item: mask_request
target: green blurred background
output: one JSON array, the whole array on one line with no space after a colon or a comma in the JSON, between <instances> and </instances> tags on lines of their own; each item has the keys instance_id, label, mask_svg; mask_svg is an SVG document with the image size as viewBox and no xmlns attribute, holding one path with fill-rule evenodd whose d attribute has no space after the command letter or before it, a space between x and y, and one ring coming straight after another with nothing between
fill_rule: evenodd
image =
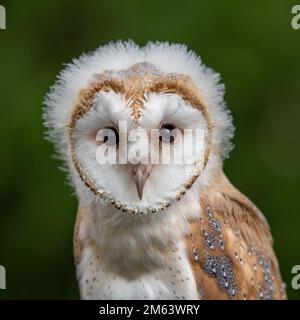
<instances>
[{"instance_id":1,"label":"green blurred background","mask_svg":"<svg viewBox=\"0 0 300 320\"><path fill-rule=\"evenodd\" d=\"M72 253L72 234L77 204L70 188L66 183L64 173L57 168L62 164L53 158L53 146L43 138L44 130L42 123L42 100L63 64L84 51L88 51L113 40L131 38L142 46L149 40L157 40L184 43L199 54L207 65L220 72L227 88L226 100L233 113L236 130L234 141L236 146L225 166L225 171L233 183L256 203L266 216L271 227L282 272L290 298L300 298L300 292L291 288L291 267L300 263L300 217L299 210L300 161L299 134L300 106L300 31L293 30L291 25L293 1L252 1L247 4L243 1L137 1L78 1L64 0L30 1L0 0L0 4L5 5L7 16L7 30L0 30L0 104L1 116L0 135L1 139L0 176L1 200L0 225L0 264L5 266L7 271L7 290L0 291L0 298L45 298L58 299L79 297L75 276Z\"/></svg>"}]
</instances>

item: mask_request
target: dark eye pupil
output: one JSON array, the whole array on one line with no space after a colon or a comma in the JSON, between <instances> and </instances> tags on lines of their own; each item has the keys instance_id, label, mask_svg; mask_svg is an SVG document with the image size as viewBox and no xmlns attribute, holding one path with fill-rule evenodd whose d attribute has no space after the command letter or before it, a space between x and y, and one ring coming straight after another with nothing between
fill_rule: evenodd
<instances>
[{"instance_id":1,"label":"dark eye pupil","mask_svg":"<svg viewBox=\"0 0 300 320\"><path fill-rule=\"evenodd\" d=\"M103 139L103 141L105 144L108 140L108 135L105 135Z\"/></svg>"},{"instance_id":2,"label":"dark eye pupil","mask_svg":"<svg viewBox=\"0 0 300 320\"><path fill-rule=\"evenodd\" d=\"M119 142L119 136L118 132L115 128L111 127L109 128L104 129L103 136L103 142L105 143L114 144L118 144Z\"/></svg>"},{"instance_id":3,"label":"dark eye pupil","mask_svg":"<svg viewBox=\"0 0 300 320\"><path fill-rule=\"evenodd\" d=\"M174 132L175 127L173 125L169 124L166 124L162 126L160 130L159 137L160 142L165 142L170 143L174 142L175 136L175 130Z\"/></svg>"}]
</instances>

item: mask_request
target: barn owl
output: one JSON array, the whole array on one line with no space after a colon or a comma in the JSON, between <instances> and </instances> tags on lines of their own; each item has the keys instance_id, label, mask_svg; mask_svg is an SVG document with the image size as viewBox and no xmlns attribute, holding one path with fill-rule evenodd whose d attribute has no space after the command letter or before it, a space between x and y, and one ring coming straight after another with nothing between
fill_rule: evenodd
<instances>
[{"instance_id":1,"label":"barn owl","mask_svg":"<svg viewBox=\"0 0 300 320\"><path fill-rule=\"evenodd\" d=\"M258 208L232 185L222 171L223 161L230 151L234 128L231 115L223 101L224 87L219 81L219 75L204 65L198 56L182 45L163 43L150 43L141 48L131 41L111 43L75 60L64 69L45 100L44 119L50 138L55 144L68 172L69 179L75 190L79 203L74 235L74 254L81 299L285 299L285 289L281 279L277 260L272 247L272 239L267 222ZM175 154L183 155L176 161Z\"/></svg>"}]
</instances>

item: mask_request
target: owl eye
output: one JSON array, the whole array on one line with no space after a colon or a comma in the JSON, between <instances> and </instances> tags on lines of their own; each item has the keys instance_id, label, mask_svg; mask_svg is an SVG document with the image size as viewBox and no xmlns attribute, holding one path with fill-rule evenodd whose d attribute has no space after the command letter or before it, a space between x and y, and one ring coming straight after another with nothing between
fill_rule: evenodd
<instances>
[{"instance_id":1,"label":"owl eye","mask_svg":"<svg viewBox=\"0 0 300 320\"><path fill-rule=\"evenodd\" d=\"M173 143L175 139L176 135L176 131L174 126L171 124L163 124L161 128L159 134L159 138L160 142L165 143Z\"/></svg>"},{"instance_id":2,"label":"owl eye","mask_svg":"<svg viewBox=\"0 0 300 320\"><path fill-rule=\"evenodd\" d=\"M117 129L116 129L113 127L110 127L106 128L99 130L96 137L96 141L100 142L105 143L108 145L117 145L119 142L119 135Z\"/></svg>"}]
</instances>

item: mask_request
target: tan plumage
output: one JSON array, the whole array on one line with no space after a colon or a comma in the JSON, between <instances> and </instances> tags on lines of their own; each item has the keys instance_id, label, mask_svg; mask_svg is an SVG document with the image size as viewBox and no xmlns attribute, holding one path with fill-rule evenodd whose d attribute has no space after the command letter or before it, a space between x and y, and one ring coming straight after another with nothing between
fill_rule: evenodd
<instances>
[{"instance_id":1,"label":"tan plumage","mask_svg":"<svg viewBox=\"0 0 300 320\"><path fill-rule=\"evenodd\" d=\"M66 163L79 200L79 207L74 233L74 256L82 299L286 299L285 290L282 283L268 225L262 214L248 199L232 186L223 173L223 159L229 154L233 130L232 119L223 99L224 87L219 84L219 76L205 67L197 57L182 46L163 44L150 44L142 49L131 43L117 43L101 48L94 54L82 58L70 65L62 74L48 97L45 117L50 133ZM140 151L124 162L103 163L105 152L98 157L98 150L117 150L119 155L136 148ZM151 162L153 154L161 158L161 153L166 150L180 150L184 161L163 163ZM142 129L145 134L141 144L129 135L135 129ZM195 141L188 131L202 132L201 139ZM112 133L115 138L113 142L108 140ZM126 123L127 132L119 122ZM152 130L157 130L159 134L152 136ZM199 155L196 150L200 145L202 151ZM98 138L98 132L106 133ZM150 158L150 163L142 160ZM159 147L152 151L152 146Z\"/></svg>"},{"instance_id":2,"label":"tan plumage","mask_svg":"<svg viewBox=\"0 0 300 320\"><path fill-rule=\"evenodd\" d=\"M216 173L212 185L204 190L199 199L203 213L199 219L190 220L190 232L186 237L186 246L196 282L199 299L241 299L245 300L252 299L286 299L285 286L281 279L277 259L272 248L273 242L267 222L259 210L254 206L252 202L232 186L222 171ZM80 238L80 226L85 223L85 214L89 214L87 209L79 208L74 232L74 254L76 265L80 264L83 248L91 247L97 256L97 260L101 259L101 252L95 248L95 244L92 238L86 237ZM218 270L218 264L214 273L205 263L210 259L215 259L220 262L225 261L225 266L224 270ZM228 272L227 276L220 274L220 271ZM222 280L218 279L221 275ZM232 271L232 275L228 274Z\"/></svg>"},{"instance_id":3,"label":"tan plumage","mask_svg":"<svg viewBox=\"0 0 300 320\"><path fill-rule=\"evenodd\" d=\"M277 260L272 247L272 240L266 220L255 206L243 195L232 186L223 173L219 172L216 177L213 185L205 190L200 198L203 215L195 221L190 221L191 233L186 237L186 241L199 292L203 294L203 299L286 299L285 290L279 271ZM212 272L204 263L211 258L221 259L225 257L229 260L233 273L233 279L228 281L228 286L224 287L218 277L220 271ZM215 229L217 222L219 230ZM222 281L226 281L226 277L223 277Z\"/></svg>"}]
</instances>

